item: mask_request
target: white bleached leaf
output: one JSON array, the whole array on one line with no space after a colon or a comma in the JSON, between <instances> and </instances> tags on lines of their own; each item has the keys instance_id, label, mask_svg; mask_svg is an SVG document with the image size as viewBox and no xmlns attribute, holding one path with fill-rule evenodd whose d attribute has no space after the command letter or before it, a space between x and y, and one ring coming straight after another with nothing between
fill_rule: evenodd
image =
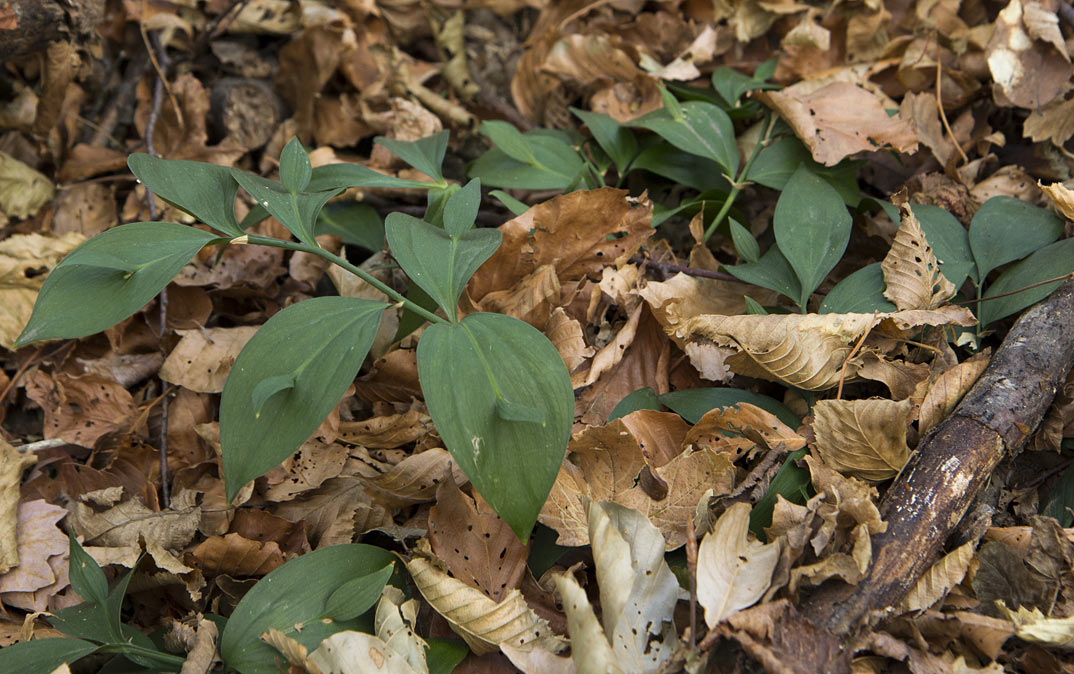
<instances>
[{"instance_id":1,"label":"white bleached leaf","mask_svg":"<svg viewBox=\"0 0 1074 674\"><path fill-rule=\"evenodd\" d=\"M706 622L711 628L739 610L750 606L759 600L770 584L773 571L779 558L780 545L778 541L766 544L750 539L748 533L750 505L738 502L726 510L717 521L712 531L705 536L699 546L697 568L697 599L704 609Z\"/></svg>"}]
</instances>

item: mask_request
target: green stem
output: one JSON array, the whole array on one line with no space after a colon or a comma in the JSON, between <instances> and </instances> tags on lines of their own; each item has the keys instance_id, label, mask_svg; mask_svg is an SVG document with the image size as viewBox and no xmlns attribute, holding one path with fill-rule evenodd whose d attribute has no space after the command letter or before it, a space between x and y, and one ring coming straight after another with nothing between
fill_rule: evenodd
<instances>
[{"instance_id":1,"label":"green stem","mask_svg":"<svg viewBox=\"0 0 1074 674\"><path fill-rule=\"evenodd\" d=\"M732 185L732 189L720 210L704 233L704 240L707 242L727 215L739 194L746 185L746 181L750 168L762 149L767 145L775 125L776 116L769 112L767 119L767 125L761 139L755 144L749 157L739 172Z\"/></svg>"},{"instance_id":2,"label":"green stem","mask_svg":"<svg viewBox=\"0 0 1074 674\"><path fill-rule=\"evenodd\" d=\"M177 672L181 669L187 658L176 655L142 647L129 643L120 643L106 644L99 647L96 652L103 653L125 655L133 655L152 659L158 663L166 663L175 667L173 671Z\"/></svg>"},{"instance_id":3,"label":"green stem","mask_svg":"<svg viewBox=\"0 0 1074 674\"><path fill-rule=\"evenodd\" d=\"M451 322L414 303L367 272L354 265L343 258L321 248L298 242L283 241L275 238L252 235L247 235L247 243L304 252L318 256L331 262L343 268L357 276L387 295L395 301L403 304L407 309L433 323L447 323Z\"/></svg>"}]
</instances>

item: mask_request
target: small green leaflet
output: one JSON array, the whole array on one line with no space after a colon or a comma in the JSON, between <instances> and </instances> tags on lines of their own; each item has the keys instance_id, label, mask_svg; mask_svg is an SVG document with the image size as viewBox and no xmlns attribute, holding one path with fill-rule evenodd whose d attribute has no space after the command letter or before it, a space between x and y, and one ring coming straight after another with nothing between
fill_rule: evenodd
<instances>
[{"instance_id":1,"label":"small green leaflet","mask_svg":"<svg viewBox=\"0 0 1074 674\"><path fill-rule=\"evenodd\" d=\"M265 473L299 448L338 402L360 368L378 328L384 303L345 297L319 297L294 304L277 313L256 333L239 354L223 390L220 413L221 443L227 495L229 502L245 483Z\"/></svg>"},{"instance_id":2,"label":"small green leaflet","mask_svg":"<svg viewBox=\"0 0 1074 674\"><path fill-rule=\"evenodd\" d=\"M306 151L296 137L292 137L281 153L279 170L281 182L289 192L301 192L305 190L312 176L312 167Z\"/></svg>"},{"instance_id":3,"label":"small green leaflet","mask_svg":"<svg viewBox=\"0 0 1074 674\"><path fill-rule=\"evenodd\" d=\"M405 141L379 136L374 139L375 143L385 147L416 169L433 179L438 184L444 187L446 183L441 172L441 167L446 151L450 132L444 130L435 134L413 141Z\"/></svg>"},{"instance_id":4,"label":"small green leaflet","mask_svg":"<svg viewBox=\"0 0 1074 674\"><path fill-rule=\"evenodd\" d=\"M130 316L150 302L205 245L226 240L192 227L166 222L138 222L115 227L83 243L62 260L47 277L36 301L30 320L15 344L19 346L46 339L79 338L105 330Z\"/></svg>"},{"instance_id":5,"label":"small green leaflet","mask_svg":"<svg viewBox=\"0 0 1074 674\"><path fill-rule=\"evenodd\" d=\"M732 123L726 112L710 102L688 101L679 105L681 120L665 107L647 114L635 120L630 124L653 131L677 148L685 152L713 160L729 175L733 176L738 171L739 155Z\"/></svg>"},{"instance_id":6,"label":"small green leaflet","mask_svg":"<svg viewBox=\"0 0 1074 674\"><path fill-rule=\"evenodd\" d=\"M140 152L129 156L127 162L129 168L148 189L163 199L217 230L230 236L241 236L243 232L236 222L233 205L239 188L228 168L207 163L182 160L164 160Z\"/></svg>"},{"instance_id":7,"label":"small green leaflet","mask_svg":"<svg viewBox=\"0 0 1074 674\"><path fill-rule=\"evenodd\" d=\"M420 382L431 417L445 445L479 492L521 539L526 541L559 471L573 422L574 400L569 374L555 347L541 333L528 324L505 315L474 312L455 324L435 324L427 328L418 344L417 355Z\"/></svg>"},{"instance_id":8,"label":"small green leaflet","mask_svg":"<svg viewBox=\"0 0 1074 674\"><path fill-rule=\"evenodd\" d=\"M278 220L301 241L309 245L317 246L313 231L319 213L328 200L340 192L340 188L319 192L290 192L280 183L237 169L232 169L232 174L236 181L270 214Z\"/></svg>"}]
</instances>

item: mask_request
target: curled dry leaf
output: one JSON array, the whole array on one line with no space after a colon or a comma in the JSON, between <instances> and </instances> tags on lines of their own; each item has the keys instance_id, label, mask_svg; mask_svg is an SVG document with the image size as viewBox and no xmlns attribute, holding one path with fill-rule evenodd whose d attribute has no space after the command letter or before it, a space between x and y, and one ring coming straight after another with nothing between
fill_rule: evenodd
<instances>
[{"instance_id":1,"label":"curled dry leaf","mask_svg":"<svg viewBox=\"0 0 1074 674\"><path fill-rule=\"evenodd\" d=\"M939 263L908 203L901 205L901 224L890 249L881 264L886 289L883 294L901 310L920 309L934 309L943 304L955 294L957 288L941 274Z\"/></svg>"},{"instance_id":2,"label":"curled dry leaf","mask_svg":"<svg viewBox=\"0 0 1074 674\"><path fill-rule=\"evenodd\" d=\"M5 573L20 564L19 551L17 546L18 516L18 505L23 471L37 461L37 457L31 453L19 452L0 436L0 573Z\"/></svg>"},{"instance_id":3,"label":"curled dry leaf","mask_svg":"<svg viewBox=\"0 0 1074 674\"><path fill-rule=\"evenodd\" d=\"M1015 636L1027 641L1052 646L1067 648L1074 646L1074 616L1063 618L1048 618L1037 608L1030 609L1020 605L1016 611L1008 608L1001 600L997 600L1000 612L1013 624L1016 629Z\"/></svg>"},{"instance_id":4,"label":"curled dry leaf","mask_svg":"<svg viewBox=\"0 0 1074 674\"><path fill-rule=\"evenodd\" d=\"M849 516L855 523L865 525L871 535L886 531L887 523L882 520L876 504L877 498L877 489L864 482L852 477L845 477L812 456L808 455L804 457L810 471L812 484L819 495L823 495L825 503L834 506L839 511L833 514L843 514ZM819 553L820 549L815 539L814 546Z\"/></svg>"},{"instance_id":5,"label":"curled dry leaf","mask_svg":"<svg viewBox=\"0 0 1074 674\"><path fill-rule=\"evenodd\" d=\"M919 413L919 432L923 435L933 428L952 411L960 400L970 389L990 362L986 352L974 356L942 373L929 388L922 401Z\"/></svg>"},{"instance_id":6,"label":"curled dry leaf","mask_svg":"<svg viewBox=\"0 0 1074 674\"><path fill-rule=\"evenodd\" d=\"M447 620L452 630L465 640L473 652L479 655L496 651L499 644L506 641L517 647L529 644L555 651L561 650L564 644L563 640L552 632L546 621L537 616L530 608L519 590L511 589L500 602L495 602L480 591L450 576L436 564L426 541L422 539L407 566L413 581L428 603Z\"/></svg>"},{"instance_id":7,"label":"curled dry leaf","mask_svg":"<svg viewBox=\"0 0 1074 674\"><path fill-rule=\"evenodd\" d=\"M716 522L712 531L705 535L698 549L697 572L697 599L705 611L705 620L710 628L736 612L753 604L760 599L769 585L780 554L780 542L776 541L766 544L750 539L748 531L751 507L745 503L736 503L727 509Z\"/></svg>"},{"instance_id":8,"label":"curled dry leaf","mask_svg":"<svg viewBox=\"0 0 1074 674\"><path fill-rule=\"evenodd\" d=\"M976 542L970 541L947 554L930 567L920 578L901 603L900 609L904 611L919 611L929 608L941 600L951 589L962 581L974 556Z\"/></svg>"},{"instance_id":9,"label":"curled dry leaf","mask_svg":"<svg viewBox=\"0 0 1074 674\"><path fill-rule=\"evenodd\" d=\"M1046 196L1055 208L1061 215L1069 220L1074 220L1074 190L1071 190L1062 183L1055 183L1045 186L1038 180L1037 185Z\"/></svg>"},{"instance_id":10,"label":"curled dry leaf","mask_svg":"<svg viewBox=\"0 0 1074 674\"><path fill-rule=\"evenodd\" d=\"M842 473L871 481L881 481L894 477L908 460L910 451L906 441L907 420L911 406L910 400L898 402L882 399L818 401L814 409L814 432L816 439L815 450L826 464Z\"/></svg>"}]
</instances>

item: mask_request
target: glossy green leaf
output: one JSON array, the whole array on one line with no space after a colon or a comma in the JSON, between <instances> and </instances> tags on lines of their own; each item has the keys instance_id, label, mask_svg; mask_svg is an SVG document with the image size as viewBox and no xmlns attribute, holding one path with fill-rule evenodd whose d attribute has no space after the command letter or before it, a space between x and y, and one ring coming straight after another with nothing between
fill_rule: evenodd
<instances>
[{"instance_id":1,"label":"glossy green leaf","mask_svg":"<svg viewBox=\"0 0 1074 674\"><path fill-rule=\"evenodd\" d=\"M658 397L660 402L692 424L696 424L704 414L713 409L731 406L741 403L749 403L766 410L774 415L791 428L796 428L800 422L797 416L787 407L771 397L740 389L711 387L691 389L669 392Z\"/></svg>"},{"instance_id":2,"label":"glossy green leaf","mask_svg":"<svg viewBox=\"0 0 1074 674\"><path fill-rule=\"evenodd\" d=\"M140 222L115 227L81 244L61 261L47 277L39 294L29 321L15 345L20 346L44 339L77 338L97 333L122 321L146 305L168 284L202 247L219 239L213 234L187 226L164 222Z\"/></svg>"},{"instance_id":3,"label":"glossy green leaf","mask_svg":"<svg viewBox=\"0 0 1074 674\"><path fill-rule=\"evenodd\" d=\"M414 141L402 141L381 136L375 137L374 142L385 147L413 167L441 184L445 183L441 170L449 139L449 133L447 129Z\"/></svg>"},{"instance_id":4,"label":"glossy green leaf","mask_svg":"<svg viewBox=\"0 0 1074 674\"><path fill-rule=\"evenodd\" d=\"M69 533L69 572L71 587L85 600L91 602L104 603L108 596L108 583L103 571L98 564L82 547L76 539L72 529Z\"/></svg>"},{"instance_id":5,"label":"glossy green leaf","mask_svg":"<svg viewBox=\"0 0 1074 674\"><path fill-rule=\"evenodd\" d=\"M425 640L428 645L426 652L426 661L428 669L428 674L450 674L466 656L470 652L464 641L455 639L429 638Z\"/></svg>"},{"instance_id":6,"label":"glossy green leaf","mask_svg":"<svg viewBox=\"0 0 1074 674\"><path fill-rule=\"evenodd\" d=\"M294 304L277 313L259 329L239 354L224 387L220 411L221 445L227 495L229 502L245 483L267 472L293 453L313 432L337 403L359 370L378 328L384 303L345 297L319 297Z\"/></svg>"},{"instance_id":7,"label":"glossy green leaf","mask_svg":"<svg viewBox=\"0 0 1074 674\"><path fill-rule=\"evenodd\" d=\"M140 153L129 155L127 162L129 168L148 189L158 196L190 214L205 224L229 236L240 236L244 232L237 224L234 212L234 204L239 187L228 168L208 163L183 160L167 160Z\"/></svg>"},{"instance_id":8,"label":"glossy green leaf","mask_svg":"<svg viewBox=\"0 0 1074 674\"><path fill-rule=\"evenodd\" d=\"M379 251L384 243L384 227L383 220L375 209L365 203L346 203L344 204L328 204L319 214L314 235L329 234L339 236L345 244L355 245L374 252Z\"/></svg>"},{"instance_id":9,"label":"glossy green leaf","mask_svg":"<svg viewBox=\"0 0 1074 674\"><path fill-rule=\"evenodd\" d=\"M393 573L395 567L394 563L389 563L382 568L370 574L350 579L331 593L326 602L325 615L333 620L339 621L350 620L357 617L372 608L380 598L384 587Z\"/></svg>"},{"instance_id":10,"label":"glossy green leaf","mask_svg":"<svg viewBox=\"0 0 1074 674\"><path fill-rule=\"evenodd\" d=\"M1051 212L1014 198L1005 196L995 196L984 203L973 217L969 230L969 243L977 268L977 277L983 284L989 272L1002 265L1021 258L1057 240L1063 233L1063 222Z\"/></svg>"},{"instance_id":11,"label":"glossy green leaf","mask_svg":"<svg viewBox=\"0 0 1074 674\"><path fill-rule=\"evenodd\" d=\"M805 307L810 295L820 284L843 255L850 238L851 218L841 198L835 189L803 167L798 169L786 185L777 202L773 218L773 229L779 249L795 273L801 286L801 293L797 300L800 307Z\"/></svg>"},{"instance_id":12,"label":"glossy green leaf","mask_svg":"<svg viewBox=\"0 0 1074 674\"><path fill-rule=\"evenodd\" d=\"M434 183L398 178L381 173L360 165L339 163L321 166L313 169L311 180L307 187L307 192L318 192L355 187L372 187L406 189L428 189L438 186Z\"/></svg>"},{"instance_id":13,"label":"glossy green leaf","mask_svg":"<svg viewBox=\"0 0 1074 674\"><path fill-rule=\"evenodd\" d=\"M301 143L295 136L286 144L281 154L279 171L282 184L289 192L301 192L305 190L312 176L312 167L307 154Z\"/></svg>"},{"instance_id":14,"label":"glossy green leaf","mask_svg":"<svg viewBox=\"0 0 1074 674\"><path fill-rule=\"evenodd\" d=\"M571 112L583 121L598 144L610 157L620 174L624 173L631 161L638 152L638 144L632 132L609 115L593 112L571 107Z\"/></svg>"},{"instance_id":15,"label":"glossy green leaf","mask_svg":"<svg viewBox=\"0 0 1074 674\"><path fill-rule=\"evenodd\" d=\"M678 121L665 107L654 111L634 120L631 124L654 132L680 150L712 160L729 175L735 175L740 161L732 123L726 112L713 104L699 101L689 101L681 104L682 121Z\"/></svg>"},{"instance_id":16,"label":"glossy green leaf","mask_svg":"<svg viewBox=\"0 0 1074 674\"><path fill-rule=\"evenodd\" d=\"M885 298L883 293L886 288L881 267L881 263L877 262L855 271L838 283L828 294L820 306L819 313L871 313L875 311L884 313L897 311L897 307Z\"/></svg>"},{"instance_id":17,"label":"glossy green leaf","mask_svg":"<svg viewBox=\"0 0 1074 674\"><path fill-rule=\"evenodd\" d=\"M620 400L613 409L606 421L607 424L618 418L622 417L639 410L651 410L658 411L662 409L659 399L651 387L644 387L629 393Z\"/></svg>"},{"instance_id":18,"label":"glossy green leaf","mask_svg":"<svg viewBox=\"0 0 1074 674\"><path fill-rule=\"evenodd\" d=\"M290 192L280 183L237 169L232 169L233 175L238 183L274 217L301 241L309 245L317 246L313 232L318 215L327 201L339 193L338 189L319 192Z\"/></svg>"},{"instance_id":19,"label":"glossy green leaf","mask_svg":"<svg viewBox=\"0 0 1074 674\"><path fill-rule=\"evenodd\" d=\"M278 652L260 639L261 634L271 628L277 629L312 650L325 638L337 632L354 628L352 622L327 620L327 601L337 590L349 581L374 574L394 561L394 556L382 548L360 544L347 544L322 548L295 558L264 577L244 596L228 620L221 636L220 652L226 664L242 674L278 674Z\"/></svg>"},{"instance_id":20,"label":"glossy green leaf","mask_svg":"<svg viewBox=\"0 0 1074 674\"><path fill-rule=\"evenodd\" d=\"M79 639L67 638L46 638L10 645L0 649L0 671L22 674L50 674L64 663L71 664L95 651L99 648L96 644Z\"/></svg>"},{"instance_id":21,"label":"glossy green leaf","mask_svg":"<svg viewBox=\"0 0 1074 674\"><path fill-rule=\"evenodd\" d=\"M450 236L457 237L474 228L474 224L480 207L481 199L481 185L480 180L475 179L451 195L444 207L443 217L444 227Z\"/></svg>"},{"instance_id":22,"label":"glossy green leaf","mask_svg":"<svg viewBox=\"0 0 1074 674\"><path fill-rule=\"evenodd\" d=\"M1064 239L1040 249L1002 272L986 290L985 299L1018 290L1074 271L1074 239ZM980 303L978 311L978 317L981 325L986 326L995 321L1018 312L1045 298L1063 282L1060 280L1025 290L1012 295Z\"/></svg>"},{"instance_id":23,"label":"glossy green leaf","mask_svg":"<svg viewBox=\"0 0 1074 674\"><path fill-rule=\"evenodd\" d=\"M796 302L800 302L801 292L801 286L793 270L777 246L773 244L757 263L751 263L722 267L728 272L740 280L755 285L770 289L782 294Z\"/></svg>"},{"instance_id":24,"label":"glossy green leaf","mask_svg":"<svg viewBox=\"0 0 1074 674\"><path fill-rule=\"evenodd\" d=\"M452 237L448 232L409 215L393 212L386 217L386 236L393 255L413 282L425 290L452 319L456 316L457 302L467 282L474 273L499 247L503 235L496 229L476 229L468 231L457 237Z\"/></svg>"},{"instance_id":25,"label":"glossy green leaf","mask_svg":"<svg viewBox=\"0 0 1074 674\"><path fill-rule=\"evenodd\" d=\"M559 353L543 334L524 322L501 314L473 313L456 324L433 324L423 334L417 349L419 379L429 411L440 436L462 470L486 500L522 540L526 540L558 472L573 423L574 398L569 375ZM502 399L540 412L541 422L505 419L498 401Z\"/></svg>"},{"instance_id":26,"label":"glossy green leaf","mask_svg":"<svg viewBox=\"0 0 1074 674\"><path fill-rule=\"evenodd\" d=\"M751 233L741 224L736 220L730 217L729 224L732 241L738 254L749 263L757 263L760 259L760 253L758 244Z\"/></svg>"}]
</instances>

